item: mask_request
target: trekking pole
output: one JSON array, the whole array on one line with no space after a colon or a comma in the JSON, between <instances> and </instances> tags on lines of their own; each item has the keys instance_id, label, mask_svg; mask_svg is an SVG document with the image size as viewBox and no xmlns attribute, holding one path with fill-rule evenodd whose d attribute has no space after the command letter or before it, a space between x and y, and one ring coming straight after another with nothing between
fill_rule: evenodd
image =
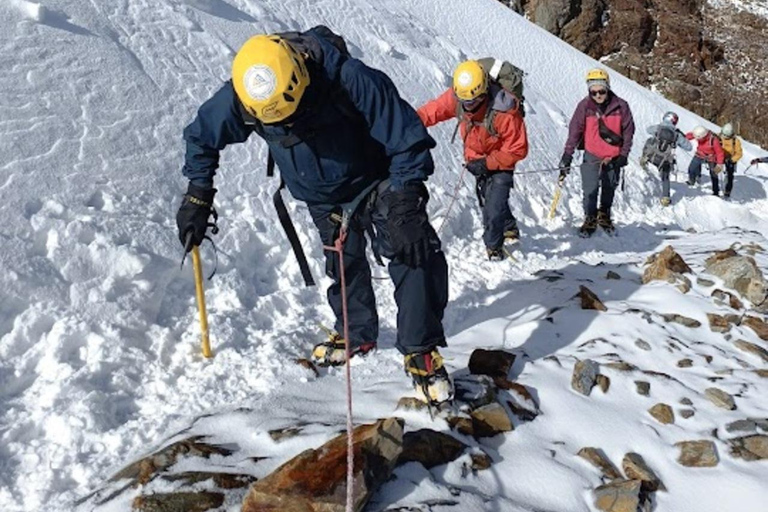
<instances>
[{"instance_id":1,"label":"trekking pole","mask_svg":"<svg viewBox=\"0 0 768 512\"><path fill-rule=\"evenodd\" d=\"M203 284L203 279L202 266L198 246L193 246L192 251L192 255L195 283L196 294L202 338L202 353L205 358L210 358L213 356L210 345L209 334Z\"/></svg>"}]
</instances>

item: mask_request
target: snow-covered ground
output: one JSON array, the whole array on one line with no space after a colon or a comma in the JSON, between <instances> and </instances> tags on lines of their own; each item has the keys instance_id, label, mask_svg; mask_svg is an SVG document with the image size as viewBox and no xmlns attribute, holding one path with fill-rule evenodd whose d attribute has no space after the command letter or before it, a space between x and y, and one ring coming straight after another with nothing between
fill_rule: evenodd
<instances>
[{"instance_id":1,"label":"snow-covered ground","mask_svg":"<svg viewBox=\"0 0 768 512\"><path fill-rule=\"evenodd\" d=\"M302 449L322 443L344 424L342 373L332 371L318 379L289 361L305 355L322 336L317 323L332 325L322 286L306 289L272 209L270 195L278 183L265 177L266 146L256 140L225 151L217 181L220 222L218 275L206 287L215 359L201 358L191 268L178 269L181 256L173 218L183 189L181 131L200 105L228 76L233 52L254 33L305 29L322 22L346 37L353 55L387 72L410 102L419 105L448 87L453 66L464 58L494 55L525 68L531 156L520 166L513 202L525 239L517 263L484 262L479 215L469 180L458 186L462 148L449 142L454 123L435 128L437 173L430 181L432 216L442 235L450 266L451 298L445 321L450 347L445 351L451 371L462 371L473 348L506 348L524 354L513 369L520 382L536 390L544 415L485 447L494 451L495 469L466 482L451 468L429 475L412 465L399 469L400 479L381 490L372 509L414 505L449 492L435 482L462 486L462 510L592 511L589 490L600 481L596 471L572 455L584 446L600 446L615 461L628 451L639 451L661 475L671 492L657 494L658 510L680 512L765 511L768 466L728 459L724 444L717 469L687 469L676 464L674 441L696 439L741 416L768 417L767 385L733 362L734 348L707 329L664 328L623 312L632 308L685 314L706 322L704 312L716 311L702 285L684 296L669 286L639 286L634 280L646 255L671 242L698 271L708 251L751 240L768 248L768 171L740 164L732 201L726 202L682 185L684 170L673 187L673 207L658 207L659 181L636 164L646 128L670 108L679 111L684 131L703 121L614 73L613 90L629 101L639 128L625 190L616 201L619 237L575 238L574 227L581 217L579 173L571 176L556 220L546 220L555 181L553 173L523 173L553 166L558 161L573 108L584 95L583 75L595 62L492 0L135 0L131 1L7 0L0 4L0 325L0 511L64 510L122 465L187 427L274 457L264 465L245 468L259 476ZM642 369L667 372L680 384L654 383L653 399L673 404L688 395L698 407L695 417L661 429L645 412L654 402L635 394L631 378L587 399L568 389L574 356L599 358L613 352ZM381 351L353 367L357 424L390 414L408 384L394 347L394 304L389 281L376 280L382 324ZM241 438L246 428L258 432L311 419L330 427L278 449L258 435ZM739 395L737 412L723 412L699 398L714 370L733 369L738 379L717 384ZM323 275L319 242L302 204L292 212L317 278ZM585 280L606 302L611 312L598 316L580 310L569 300ZM679 369L677 359L714 354L713 365ZM671 354L662 338L670 334L689 348ZM555 268L563 278L549 282L533 274ZM745 161L763 154L756 146L745 144ZM615 268L625 280L605 282L606 270ZM647 339L653 350L647 354L636 347L635 338ZM543 320L550 308L562 306L553 323ZM739 336L754 341L754 333L743 328ZM498 500L490 509L483 499L489 495ZM207 248L202 255L209 266L213 256ZM761 360L742 357L757 369ZM425 419L409 418L409 429ZM454 190L460 197L448 212Z\"/></svg>"}]
</instances>

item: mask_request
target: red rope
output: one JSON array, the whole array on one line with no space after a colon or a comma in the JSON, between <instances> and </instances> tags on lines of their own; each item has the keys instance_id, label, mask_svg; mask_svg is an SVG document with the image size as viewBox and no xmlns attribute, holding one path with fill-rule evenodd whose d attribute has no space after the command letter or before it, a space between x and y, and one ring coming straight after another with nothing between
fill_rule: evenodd
<instances>
[{"instance_id":1,"label":"red rope","mask_svg":"<svg viewBox=\"0 0 768 512\"><path fill-rule=\"evenodd\" d=\"M354 512L354 498L353 494L354 474L354 455L353 436L351 370L350 365L351 353L349 339L346 285L343 254L343 249L346 236L346 230L342 229L333 247L328 246L324 246L324 249L338 253L339 257L341 290L342 298L343 327L345 344L345 369L347 400L347 473L346 512Z\"/></svg>"}]
</instances>

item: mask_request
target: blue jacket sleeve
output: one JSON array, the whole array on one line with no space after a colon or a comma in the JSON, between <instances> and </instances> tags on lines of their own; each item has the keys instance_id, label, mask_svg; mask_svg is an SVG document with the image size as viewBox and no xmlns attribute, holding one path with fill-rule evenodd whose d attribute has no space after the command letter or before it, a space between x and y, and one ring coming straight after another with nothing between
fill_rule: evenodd
<instances>
[{"instance_id":1,"label":"blue jacket sleeve","mask_svg":"<svg viewBox=\"0 0 768 512\"><path fill-rule=\"evenodd\" d=\"M677 146L686 151L691 151L693 147L691 142L686 138L685 134L678 130L677 135L676 143L677 141Z\"/></svg>"},{"instance_id":2,"label":"blue jacket sleeve","mask_svg":"<svg viewBox=\"0 0 768 512\"><path fill-rule=\"evenodd\" d=\"M406 182L414 180L425 180L434 171L434 165L430 151L436 145L413 108L401 98L393 82L383 73L367 66L357 59L350 59L342 65L340 78L342 86L348 93L357 110L361 112L367 121L371 137L384 146L386 154L390 159L390 178L393 189L401 189Z\"/></svg>"},{"instance_id":3,"label":"blue jacket sleeve","mask_svg":"<svg viewBox=\"0 0 768 512\"><path fill-rule=\"evenodd\" d=\"M235 93L231 81L228 81L208 100L200 107L195 120L184 129L183 137L186 142L185 163L181 172L196 186L209 189L213 187L213 178L218 167L220 151L230 144L245 142L252 131L242 120L237 106Z\"/></svg>"}]
</instances>

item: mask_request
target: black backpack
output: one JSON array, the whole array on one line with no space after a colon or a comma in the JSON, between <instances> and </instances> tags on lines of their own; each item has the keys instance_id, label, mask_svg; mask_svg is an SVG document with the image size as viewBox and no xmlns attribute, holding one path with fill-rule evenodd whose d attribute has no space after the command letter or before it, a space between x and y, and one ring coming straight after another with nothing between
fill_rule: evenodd
<instances>
[{"instance_id":1,"label":"black backpack","mask_svg":"<svg viewBox=\"0 0 768 512\"><path fill-rule=\"evenodd\" d=\"M669 126L659 125L655 134L647 139L644 145L642 155L650 163L659 168L666 163L674 161L674 151L677 145L678 130Z\"/></svg>"}]
</instances>

